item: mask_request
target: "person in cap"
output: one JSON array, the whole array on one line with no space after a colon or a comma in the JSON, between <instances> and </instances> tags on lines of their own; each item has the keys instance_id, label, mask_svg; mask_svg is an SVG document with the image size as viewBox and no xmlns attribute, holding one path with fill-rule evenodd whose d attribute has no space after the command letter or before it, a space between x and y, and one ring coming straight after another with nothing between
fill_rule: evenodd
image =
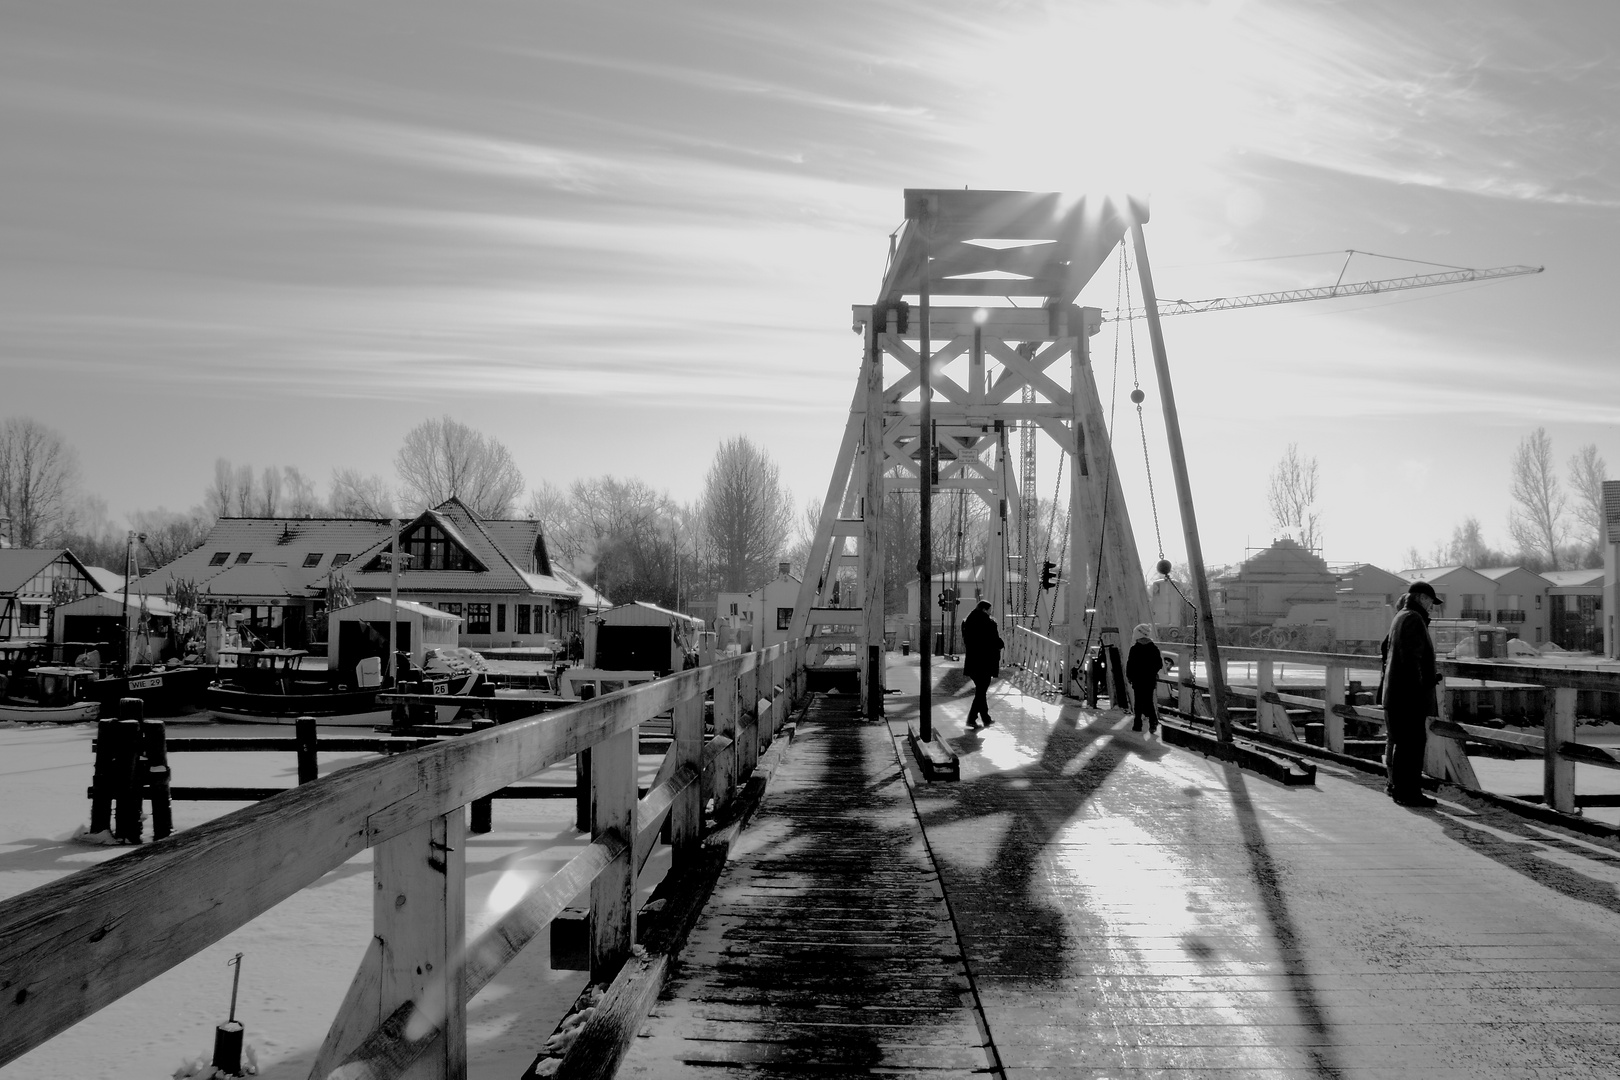
<instances>
[{"instance_id":1,"label":"person in cap","mask_svg":"<svg viewBox=\"0 0 1620 1080\"><path fill-rule=\"evenodd\" d=\"M981 599L961 625L964 650L963 672L974 682L975 692L966 722L971 727L979 717L987 727L994 722L989 714L986 694L990 684L999 674L1000 655L1004 645L996 622L990 615L991 603Z\"/></svg>"},{"instance_id":2,"label":"person in cap","mask_svg":"<svg viewBox=\"0 0 1620 1080\"><path fill-rule=\"evenodd\" d=\"M1126 675L1134 710L1133 731L1141 731L1146 716L1149 733L1156 732L1159 722L1155 700L1157 681L1164 662L1162 654L1153 640L1153 629L1148 623L1136 625L1133 634L1134 640L1127 655Z\"/></svg>"},{"instance_id":3,"label":"person in cap","mask_svg":"<svg viewBox=\"0 0 1620 1080\"><path fill-rule=\"evenodd\" d=\"M1397 613L1389 630L1387 667L1383 687L1383 704L1386 720L1386 791L1398 804L1433 808L1435 801L1424 794L1421 785L1428 717L1438 715L1437 683L1443 678L1437 673L1435 653L1428 629L1432 610L1441 602L1431 584L1420 580L1409 586L1404 605Z\"/></svg>"}]
</instances>

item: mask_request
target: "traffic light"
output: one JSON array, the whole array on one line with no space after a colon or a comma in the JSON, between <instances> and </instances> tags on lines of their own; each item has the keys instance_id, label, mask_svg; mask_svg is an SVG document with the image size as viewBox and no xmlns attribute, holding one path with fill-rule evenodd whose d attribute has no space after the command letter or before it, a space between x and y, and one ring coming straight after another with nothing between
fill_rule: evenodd
<instances>
[{"instance_id":1,"label":"traffic light","mask_svg":"<svg viewBox=\"0 0 1620 1080\"><path fill-rule=\"evenodd\" d=\"M1056 564L1050 561L1043 561L1040 578L1040 588L1043 590L1055 588L1057 581L1057 571Z\"/></svg>"},{"instance_id":2,"label":"traffic light","mask_svg":"<svg viewBox=\"0 0 1620 1080\"><path fill-rule=\"evenodd\" d=\"M954 610L958 602L957 596L955 591L951 589L946 589L941 592L938 603L941 608L947 610Z\"/></svg>"}]
</instances>

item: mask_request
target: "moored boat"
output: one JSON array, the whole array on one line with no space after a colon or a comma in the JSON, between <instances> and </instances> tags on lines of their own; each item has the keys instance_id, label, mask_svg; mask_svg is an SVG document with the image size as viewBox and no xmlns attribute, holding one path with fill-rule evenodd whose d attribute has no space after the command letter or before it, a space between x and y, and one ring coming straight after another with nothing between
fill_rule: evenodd
<instances>
[{"instance_id":1,"label":"moored boat","mask_svg":"<svg viewBox=\"0 0 1620 1080\"><path fill-rule=\"evenodd\" d=\"M204 707L217 719L237 722L291 724L300 716L314 716L327 726L376 726L390 723L392 708L377 703L377 695L386 686L377 657L356 666L355 687L336 681L336 672L303 669L304 649L221 649L220 680L204 690ZM452 697L468 694L479 673L470 670L439 675L413 671L412 686L416 692ZM457 710L459 701L444 706L440 712Z\"/></svg>"},{"instance_id":2,"label":"moored boat","mask_svg":"<svg viewBox=\"0 0 1620 1080\"><path fill-rule=\"evenodd\" d=\"M94 672L87 669L65 666L42 666L29 669L23 675L11 674L0 678L0 721L47 723L74 723L98 719L101 710L98 703L87 699L88 687L94 678Z\"/></svg>"}]
</instances>

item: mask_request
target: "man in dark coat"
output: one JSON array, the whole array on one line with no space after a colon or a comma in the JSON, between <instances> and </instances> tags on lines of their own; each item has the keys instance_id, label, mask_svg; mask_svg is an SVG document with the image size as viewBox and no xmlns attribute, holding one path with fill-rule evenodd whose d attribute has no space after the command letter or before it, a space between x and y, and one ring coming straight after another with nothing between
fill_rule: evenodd
<instances>
[{"instance_id":1,"label":"man in dark coat","mask_svg":"<svg viewBox=\"0 0 1620 1080\"><path fill-rule=\"evenodd\" d=\"M986 694L991 681L999 675L1000 654L1004 646L996 621L990 616L991 604L982 599L962 623L962 637L964 648L963 672L975 683L975 692L967 720L969 727L981 716L986 727L993 722L988 710Z\"/></svg>"},{"instance_id":2,"label":"man in dark coat","mask_svg":"<svg viewBox=\"0 0 1620 1080\"><path fill-rule=\"evenodd\" d=\"M1129 684L1134 708L1133 731L1142 731L1144 715L1147 719L1149 733L1156 732L1159 722L1155 700L1158 678L1163 666L1163 655L1152 639L1152 628L1146 623L1135 626L1134 640L1128 654L1126 664L1126 679Z\"/></svg>"},{"instance_id":3,"label":"man in dark coat","mask_svg":"<svg viewBox=\"0 0 1620 1080\"><path fill-rule=\"evenodd\" d=\"M1439 715L1436 688L1441 676L1437 673L1434 647L1428 630L1432 609L1440 602L1431 584L1419 580L1409 587L1404 608L1396 614L1389 633L1388 663L1384 681L1383 702L1386 719L1386 745L1387 791L1397 804L1434 807L1435 801L1423 794L1421 783L1428 717Z\"/></svg>"}]
</instances>

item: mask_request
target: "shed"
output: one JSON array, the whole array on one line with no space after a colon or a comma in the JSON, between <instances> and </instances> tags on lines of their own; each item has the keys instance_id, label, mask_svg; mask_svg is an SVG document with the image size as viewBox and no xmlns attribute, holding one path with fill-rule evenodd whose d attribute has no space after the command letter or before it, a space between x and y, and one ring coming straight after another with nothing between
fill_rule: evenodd
<instances>
[{"instance_id":1,"label":"shed","mask_svg":"<svg viewBox=\"0 0 1620 1080\"><path fill-rule=\"evenodd\" d=\"M458 647L461 618L417 602L377 597L331 613L328 617L328 670L340 672L340 679L349 675L360 661L368 657L380 657L387 669L390 616L397 622L397 644L400 651L408 654L416 667L422 667L428 649L453 649Z\"/></svg>"},{"instance_id":2,"label":"shed","mask_svg":"<svg viewBox=\"0 0 1620 1080\"><path fill-rule=\"evenodd\" d=\"M639 601L605 609L587 620L585 654L594 667L610 670L649 670L664 674L685 669L688 657L696 656L700 634L705 628L701 619Z\"/></svg>"},{"instance_id":3,"label":"shed","mask_svg":"<svg viewBox=\"0 0 1620 1080\"><path fill-rule=\"evenodd\" d=\"M109 650L108 658L120 656L125 614L124 595L97 593L55 607L52 616L52 640L58 642L77 642L97 645ZM148 621L147 640L131 642L131 658L139 659L144 650L153 659L159 658L171 631L178 629L176 622L185 612L163 597L130 595L127 615L132 634L136 634L143 607Z\"/></svg>"}]
</instances>

